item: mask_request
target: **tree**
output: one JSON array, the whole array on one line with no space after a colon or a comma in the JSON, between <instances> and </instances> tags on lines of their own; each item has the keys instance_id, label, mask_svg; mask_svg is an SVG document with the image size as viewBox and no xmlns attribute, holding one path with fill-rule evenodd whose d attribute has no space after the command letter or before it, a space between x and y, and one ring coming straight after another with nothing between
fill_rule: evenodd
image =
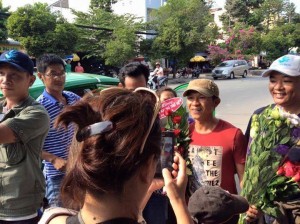
<instances>
[{"instance_id":1,"label":"tree","mask_svg":"<svg viewBox=\"0 0 300 224\"><path fill-rule=\"evenodd\" d=\"M266 51L267 55L267 59L272 60L273 60L280 57L285 54L286 54L294 47L300 47L300 24L285 24L285 25L278 27L273 28L270 32L262 37L263 42L262 47L262 49Z\"/></svg>"},{"instance_id":2,"label":"tree","mask_svg":"<svg viewBox=\"0 0 300 224\"><path fill-rule=\"evenodd\" d=\"M221 48L220 46L216 45L211 45L209 46L208 47L209 56L212 65L217 66L220 62L225 60L229 57L229 53L227 49Z\"/></svg>"},{"instance_id":3,"label":"tree","mask_svg":"<svg viewBox=\"0 0 300 224\"><path fill-rule=\"evenodd\" d=\"M9 36L20 42L31 56L37 57L45 53L55 53L61 56L65 56L67 54L73 53L78 37L76 27L68 22L58 14L51 13L48 4L36 3L33 5L28 5L21 7L8 18L7 25Z\"/></svg>"},{"instance_id":4,"label":"tree","mask_svg":"<svg viewBox=\"0 0 300 224\"><path fill-rule=\"evenodd\" d=\"M168 0L167 4L161 7L156 11L154 11L152 24L154 28L158 33L158 35L155 39L153 45L153 51L157 53L160 57L167 58L178 61L180 65L185 65L186 63L196 52L205 50L207 45L215 39L215 36L209 36L205 35L205 32L212 27L208 26L213 20L208 7L203 1L195 0Z\"/></svg>"},{"instance_id":5,"label":"tree","mask_svg":"<svg viewBox=\"0 0 300 224\"><path fill-rule=\"evenodd\" d=\"M3 7L2 0L0 0L0 42L3 42L7 40L7 32L6 23L9 11L9 7L5 7L5 8Z\"/></svg>"},{"instance_id":6,"label":"tree","mask_svg":"<svg viewBox=\"0 0 300 224\"><path fill-rule=\"evenodd\" d=\"M109 65L122 65L126 63L130 59L138 55L138 37L135 33L137 30L136 25L133 20L133 18L128 18L125 16L120 22L120 26L115 27L110 39L107 43L105 51L102 56L106 59L105 63Z\"/></svg>"},{"instance_id":7,"label":"tree","mask_svg":"<svg viewBox=\"0 0 300 224\"><path fill-rule=\"evenodd\" d=\"M243 22L247 22L247 20L249 16L249 9L246 4L246 1L242 0L227 0L225 5L225 9L227 12L228 17L229 19L229 23L232 21L233 22L238 21ZM231 26L230 25L230 24L227 25Z\"/></svg>"},{"instance_id":8,"label":"tree","mask_svg":"<svg viewBox=\"0 0 300 224\"><path fill-rule=\"evenodd\" d=\"M112 12L112 7L111 9L112 4L114 4L119 0L91 0L90 3L90 9L99 9L99 8L104 10L108 12Z\"/></svg>"},{"instance_id":9,"label":"tree","mask_svg":"<svg viewBox=\"0 0 300 224\"><path fill-rule=\"evenodd\" d=\"M154 41L154 39L152 38L150 39L144 39L140 41L139 52L140 54L144 56L146 61L149 61L149 59L154 59L156 54L154 50L152 48Z\"/></svg>"},{"instance_id":10,"label":"tree","mask_svg":"<svg viewBox=\"0 0 300 224\"><path fill-rule=\"evenodd\" d=\"M259 10L259 15L261 15L263 19L263 23L264 30L266 33L270 31L269 30L276 26L281 25L283 22L283 16L282 16L284 12L286 1L287 0L265 0L265 2L264 2Z\"/></svg>"},{"instance_id":11,"label":"tree","mask_svg":"<svg viewBox=\"0 0 300 224\"><path fill-rule=\"evenodd\" d=\"M296 15L296 11L295 13L296 7L294 3L286 2L285 7L284 5L285 11L284 9L285 13L285 16L288 23L291 23Z\"/></svg>"},{"instance_id":12,"label":"tree","mask_svg":"<svg viewBox=\"0 0 300 224\"><path fill-rule=\"evenodd\" d=\"M238 26L233 29L229 29L227 33L228 33L228 38L225 39L225 41L226 47L230 53L231 53L233 58L237 58L242 56L243 55L249 55L258 54L260 53L261 45L261 38L260 33L256 31L256 29L252 26L248 28L242 28L242 26Z\"/></svg>"},{"instance_id":13,"label":"tree","mask_svg":"<svg viewBox=\"0 0 300 224\"><path fill-rule=\"evenodd\" d=\"M220 18L223 23L225 29L227 29L233 27L236 22L242 23L246 24L246 26L250 25L255 26L259 25L262 21L261 17L257 15L257 8L258 10L265 0L226 0L225 6L226 12Z\"/></svg>"},{"instance_id":14,"label":"tree","mask_svg":"<svg viewBox=\"0 0 300 224\"><path fill-rule=\"evenodd\" d=\"M102 8L94 7L88 13L78 12L74 12L77 17L76 24L84 25L92 29L82 29L79 31L80 39L77 46L77 50L84 52L86 58L94 57L104 59L106 65L122 66L125 63L130 59L137 56L137 45L139 38L135 33L142 27L141 24L134 16L130 15L119 16L103 9Z\"/></svg>"}]
</instances>

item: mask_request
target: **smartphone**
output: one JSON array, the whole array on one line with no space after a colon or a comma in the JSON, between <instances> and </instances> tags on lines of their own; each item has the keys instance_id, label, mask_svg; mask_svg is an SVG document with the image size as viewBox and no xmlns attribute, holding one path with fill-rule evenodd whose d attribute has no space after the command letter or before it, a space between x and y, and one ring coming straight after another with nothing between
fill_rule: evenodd
<instances>
[{"instance_id":1,"label":"smartphone","mask_svg":"<svg viewBox=\"0 0 300 224\"><path fill-rule=\"evenodd\" d=\"M157 165L156 170L155 177L160 178L162 178L162 169L166 168L172 171L173 168L172 167L174 155L174 147L175 135L173 131L164 131L162 132L161 149L161 153L160 158Z\"/></svg>"}]
</instances>

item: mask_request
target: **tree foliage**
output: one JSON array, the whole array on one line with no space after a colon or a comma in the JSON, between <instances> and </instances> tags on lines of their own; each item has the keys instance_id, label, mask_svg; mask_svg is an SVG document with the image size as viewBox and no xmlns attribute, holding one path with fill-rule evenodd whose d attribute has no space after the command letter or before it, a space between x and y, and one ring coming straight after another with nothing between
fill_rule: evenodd
<instances>
[{"instance_id":1,"label":"tree foliage","mask_svg":"<svg viewBox=\"0 0 300 224\"><path fill-rule=\"evenodd\" d=\"M208 47L209 56L212 65L216 66L222 61L226 60L229 56L230 55L227 49L225 47L225 49L217 45L211 45L209 46Z\"/></svg>"},{"instance_id":2,"label":"tree foliage","mask_svg":"<svg viewBox=\"0 0 300 224\"><path fill-rule=\"evenodd\" d=\"M8 19L7 25L9 36L21 43L30 55L37 57L45 53L55 53L61 56L64 56L73 52L78 37L76 28L74 25L70 24L58 14L51 13L48 4L36 3L33 5L28 5L18 8Z\"/></svg>"},{"instance_id":3,"label":"tree foliage","mask_svg":"<svg viewBox=\"0 0 300 224\"><path fill-rule=\"evenodd\" d=\"M137 56L137 50L138 36L134 33L141 29L141 23L133 15L127 15L119 16L108 11L100 7L92 7L88 13L78 12L74 12L77 17L75 23L80 25L84 25L92 29L82 29L79 31L80 39L77 46L77 49L85 53L87 58L91 57L102 58L105 60L105 64L109 65L120 66L127 62L130 59Z\"/></svg>"},{"instance_id":4,"label":"tree foliage","mask_svg":"<svg viewBox=\"0 0 300 224\"><path fill-rule=\"evenodd\" d=\"M9 13L9 7L3 7L2 0L0 0L0 42L3 42L7 40L7 30L6 26L7 16L8 18L7 14Z\"/></svg>"},{"instance_id":5,"label":"tree foliage","mask_svg":"<svg viewBox=\"0 0 300 224\"><path fill-rule=\"evenodd\" d=\"M270 30L270 32L262 37L263 43L262 48L266 51L268 59L273 60L283 55L288 53L293 47L300 47L300 25L299 23L297 24L287 24L280 26L274 28Z\"/></svg>"},{"instance_id":6,"label":"tree foliage","mask_svg":"<svg viewBox=\"0 0 300 224\"><path fill-rule=\"evenodd\" d=\"M111 9L112 4L116 3L119 0L91 0L90 3L90 9L100 9L104 10L108 12L112 12L112 7Z\"/></svg>"},{"instance_id":7,"label":"tree foliage","mask_svg":"<svg viewBox=\"0 0 300 224\"><path fill-rule=\"evenodd\" d=\"M253 26L257 29L266 33L275 26L279 26L284 24L293 22L298 16L295 10L295 4L290 2L290 0L241 0L226 0L225 8L226 12L220 17L224 25L225 29L233 27L237 23L242 23L246 26Z\"/></svg>"},{"instance_id":8,"label":"tree foliage","mask_svg":"<svg viewBox=\"0 0 300 224\"><path fill-rule=\"evenodd\" d=\"M224 13L221 17L221 19L224 25L225 29L227 29L234 26L237 22L255 26L261 22L262 18L256 14L257 9L259 9L264 0L226 0L225 7L226 13Z\"/></svg>"},{"instance_id":9,"label":"tree foliage","mask_svg":"<svg viewBox=\"0 0 300 224\"><path fill-rule=\"evenodd\" d=\"M137 26L134 22L134 19L126 16L119 21L120 25L115 27L110 39L107 43L105 51L103 55L105 59L106 64L111 65L122 65L126 63L130 59L138 55L138 37L135 33L137 30Z\"/></svg>"},{"instance_id":10,"label":"tree foliage","mask_svg":"<svg viewBox=\"0 0 300 224\"><path fill-rule=\"evenodd\" d=\"M225 40L226 47L232 55L239 55L241 58L241 55L249 55L258 54L260 53L261 45L261 40L260 33L256 31L256 29L252 26L248 28L243 28L238 26L233 29L229 29L227 33L229 35L228 36ZM238 58L238 56L233 56L234 58Z\"/></svg>"},{"instance_id":11,"label":"tree foliage","mask_svg":"<svg viewBox=\"0 0 300 224\"><path fill-rule=\"evenodd\" d=\"M212 17L207 6L203 1L195 0L168 0L167 4L161 7L156 11L153 14L154 21L152 22L154 29L158 32L158 36L154 39L153 48L161 57L176 59L180 62L184 62L189 61L190 57L194 55L195 52L204 50L209 43L214 40L215 36L208 36L205 32L212 33L218 33L211 30L216 30L216 28L213 24L209 26L212 21Z\"/></svg>"},{"instance_id":12,"label":"tree foliage","mask_svg":"<svg viewBox=\"0 0 300 224\"><path fill-rule=\"evenodd\" d=\"M238 50L244 54L259 54L260 50L266 51L268 60L273 60L287 53L294 47L300 47L299 38L299 33L300 15L295 10L295 4L291 3L290 0L262 0L258 1L228 0L226 2L225 9L228 11L221 16L224 25L225 35L224 35L228 50L233 54ZM249 33L250 29L255 30L255 33Z\"/></svg>"}]
</instances>

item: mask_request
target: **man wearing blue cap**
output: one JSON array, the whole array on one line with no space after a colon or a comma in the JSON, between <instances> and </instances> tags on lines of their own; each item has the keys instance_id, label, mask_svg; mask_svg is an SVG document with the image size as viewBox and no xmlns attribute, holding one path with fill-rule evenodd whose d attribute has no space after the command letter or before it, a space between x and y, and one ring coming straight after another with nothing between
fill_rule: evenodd
<instances>
[{"instance_id":1,"label":"man wearing blue cap","mask_svg":"<svg viewBox=\"0 0 300 224\"><path fill-rule=\"evenodd\" d=\"M269 77L269 91L272 97L274 102L274 106L281 108L283 111L300 116L300 55L285 55L275 60L271 65L268 70L265 71L262 76L265 77ZM300 194L296 194L291 196L289 200L285 201L282 206L286 211L284 213L289 215L285 217L287 221L283 222L276 220L271 217L265 216L254 207L256 206L251 206L247 213L247 221L256 223L260 218L260 222L267 223L275 224L282 223L300 223ZM251 118L245 134L251 142L250 136L250 132ZM254 114L259 114L263 112L267 107L262 107L255 111ZM291 206L290 201L293 201L293 206ZM296 137L300 139L300 135ZM295 206L295 202L297 203Z\"/></svg>"},{"instance_id":2,"label":"man wearing blue cap","mask_svg":"<svg viewBox=\"0 0 300 224\"><path fill-rule=\"evenodd\" d=\"M49 117L45 109L31 97L29 95L28 90L35 80L33 73L33 62L27 55L18 51L13 50L3 53L0 57L0 89L4 95L4 100L0 101L0 223L21 224L32 224L37 223L38 219L37 211L41 206L45 191L45 182L41 168L41 161L40 157L43 144L49 128Z\"/></svg>"}]
</instances>

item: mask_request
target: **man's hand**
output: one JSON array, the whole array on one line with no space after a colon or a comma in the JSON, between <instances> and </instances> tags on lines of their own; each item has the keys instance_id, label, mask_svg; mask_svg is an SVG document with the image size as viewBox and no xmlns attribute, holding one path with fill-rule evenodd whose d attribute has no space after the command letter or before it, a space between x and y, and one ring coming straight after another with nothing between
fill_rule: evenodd
<instances>
[{"instance_id":1,"label":"man's hand","mask_svg":"<svg viewBox=\"0 0 300 224\"><path fill-rule=\"evenodd\" d=\"M255 221L261 217L264 214L253 205L251 205L246 213L247 214L246 219L247 222L251 222L250 223Z\"/></svg>"}]
</instances>

